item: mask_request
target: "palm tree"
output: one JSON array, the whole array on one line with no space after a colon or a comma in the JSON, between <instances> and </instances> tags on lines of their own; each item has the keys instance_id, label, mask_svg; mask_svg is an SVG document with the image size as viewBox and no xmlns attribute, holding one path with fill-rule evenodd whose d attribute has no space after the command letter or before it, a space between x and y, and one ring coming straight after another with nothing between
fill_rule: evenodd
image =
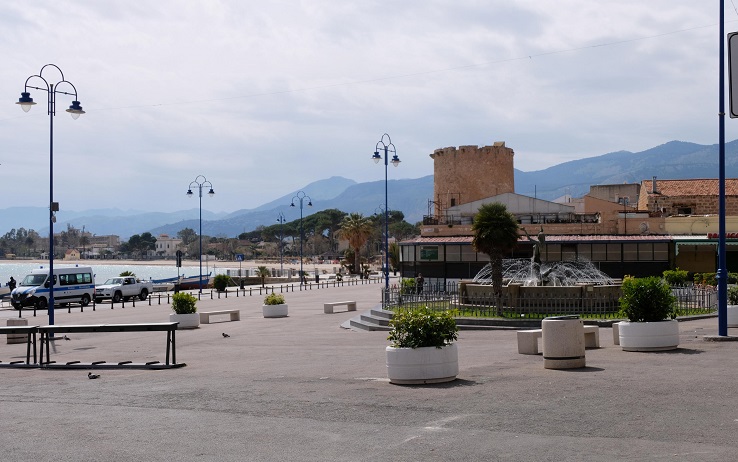
<instances>
[{"instance_id":1,"label":"palm tree","mask_svg":"<svg viewBox=\"0 0 738 462\"><path fill-rule=\"evenodd\" d=\"M486 254L490 257L492 273L493 289L497 303L498 315L502 315L500 301L502 293L502 261L504 256L515 248L519 237L517 220L514 215L507 211L506 206L500 203L483 204L474 218L472 226L473 237L472 245L475 250Z\"/></svg>"},{"instance_id":2,"label":"palm tree","mask_svg":"<svg viewBox=\"0 0 738 462\"><path fill-rule=\"evenodd\" d=\"M374 231L374 227L370 218L366 217L359 213L351 213L344 217L340 225L339 235L349 241L349 245L354 251L355 260L354 263L354 273L359 273L361 269L360 264L360 249L367 241Z\"/></svg>"},{"instance_id":3,"label":"palm tree","mask_svg":"<svg viewBox=\"0 0 738 462\"><path fill-rule=\"evenodd\" d=\"M262 283L262 287L265 287L265 282L266 278L270 276L271 274L269 269L265 266L259 266L257 269L256 273L259 278L260 278Z\"/></svg>"}]
</instances>

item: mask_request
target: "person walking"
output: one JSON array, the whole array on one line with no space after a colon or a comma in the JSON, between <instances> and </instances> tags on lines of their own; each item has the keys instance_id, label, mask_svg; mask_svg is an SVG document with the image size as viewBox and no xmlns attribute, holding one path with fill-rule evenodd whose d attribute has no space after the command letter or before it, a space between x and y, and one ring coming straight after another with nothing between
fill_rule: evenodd
<instances>
[{"instance_id":1,"label":"person walking","mask_svg":"<svg viewBox=\"0 0 738 462\"><path fill-rule=\"evenodd\" d=\"M417 293L420 294L423 292L424 279L422 275L422 273L418 273L418 275L416 279L416 285Z\"/></svg>"}]
</instances>

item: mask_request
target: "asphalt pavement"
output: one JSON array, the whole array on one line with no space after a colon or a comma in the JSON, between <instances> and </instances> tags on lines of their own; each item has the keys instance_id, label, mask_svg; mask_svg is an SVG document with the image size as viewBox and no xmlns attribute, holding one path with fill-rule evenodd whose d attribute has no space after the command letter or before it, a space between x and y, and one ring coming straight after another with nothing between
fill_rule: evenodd
<instances>
[{"instance_id":1,"label":"asphalt pavement","mask_svg":"<svg viewBox=\"0 0 738 462\"><path fill-rule=\"evenodd\" d=\"M262 296L203 298L198 304L199 311L240 308L242 320L217 322L177 332L177 360L187 367L165 370L101 370L99 379L89 380L86 370L0 369L0 459L7 461L536 461L604 461L627 460L723 461L738 458L738 342L708 342L703 337L717 334L717 318L680 322L680 347L672 352L648 353L625 352L613 344L611 328L600 329L601 348L586 351L587 368L572 370L544 370L542 356L518 355L515 330L462 331L459 338L460 376L453 383L419 386L400 386L387 383L385 362L386 332L359 332L339 327L356 312L323 313L323 302L357 300L359 313L377 305L381 295L380 283L346 287L317 289L285 293L290 317L265 319L261 314ZM71 334L69 341L55 341L52 353L56 361L151 361L164 359L166 341L164 332ZM167 322L170 306L138 303L124 308L98 305L96 311L57 310L55 324ZM0 342L0 361L25 358L25 345L10 345ZM30 324L47 324L47 316L23 311ZM1 325L18 312L4 309L0 314Z\"/></svg>"}]
</instances>

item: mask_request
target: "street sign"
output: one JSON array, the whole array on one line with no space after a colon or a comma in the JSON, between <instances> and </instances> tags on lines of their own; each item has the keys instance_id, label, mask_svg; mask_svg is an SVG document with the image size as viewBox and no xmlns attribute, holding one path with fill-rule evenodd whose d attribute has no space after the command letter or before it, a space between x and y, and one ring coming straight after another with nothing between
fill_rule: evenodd
<instances>
[{"instance_id":1,"label":"street sign","mask_svg":"<svg viewBox=\"0 0 738 462\"><path fill-rule=\"evenodd\" d=\"M729 71L729 108L731 118L738 118L738 32L728 34L728 49Z\"/></svg>"},{"instance_id":2,"label":"street sign","mask_svg":"<svg viewBox=\"0 0 738 462\"><path fill-rule=\"evenodd\" d=\"M244 261L244 254L236 254L236 260L240 262Z\"/></svg>"}]
</instances>

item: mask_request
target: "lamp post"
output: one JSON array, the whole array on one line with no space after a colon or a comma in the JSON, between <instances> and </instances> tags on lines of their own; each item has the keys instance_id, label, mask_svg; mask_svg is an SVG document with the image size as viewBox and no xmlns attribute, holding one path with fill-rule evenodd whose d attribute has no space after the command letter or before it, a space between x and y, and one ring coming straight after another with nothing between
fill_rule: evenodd
<instances>
[{"instance_id":1,"label":"lamp post","mask_svg":"<svg viewBox=\"0 0 738 462\"><path fill-rule=\"evenodd\" d=\"M49 324L54 325L54 274L53 270L54 256L54 236L53 225L56 220L55 214L59 209L59 204L54 202L53 191L53 122L56 110L56 95L61 94L73 96L72 104L66 111L75 119L85 113L77 99L77 92L75 86L64 78L63 73L59 67L53 64L46 64L41 68L40 72L27 78L21 96L17 104L27 113L35 103L28 92L29 88L47 92L47 112L50 119L49 155L50 168L49 183L50 187L49 212L49 289L48 311ZM55 84L43 77L44 71L53 68L57 70L61 77ZM74 92L59 91L59 85L66 85ZM43 86L28 85L31 80L43 82Z\"/></svg>"},{"instance_id":2,"label":"lamp post","mask_svg":"<svg viewBox=\"0 0 738 462\"><path fill-rule=\"evenodd\" d=\"M286 220L282 212L280 212L277 221L280 225L280 241L279 245L280 251L280 277L284 276L283 275L283 225Z\"/></svg>"},{"instance_id":3,"label":"lamp post","mask_svg":"<svg viewBox=\"0 0 738 462\"><path fill-rule=\"evenodd\" d=\"M375 215L380 215L380 234L382 235L385 233L382 229L382 221L386 218L385 214L385 210L384 206L380 205L379 206L375 208ZM384 268L384 259L389 257L387 256L389 255L383 255L382 264L382 268Z\"/></svg>"},{"instance_id":4,"label":"lamp post","mask_svg":"<svg viewBox=\"0 0 738 462\"><path fill-rule=\"evenodd\" d=\"M306 197L308 201L307 205L312 207L311 198L304 193L303 191L299 191L292 199L290 206L295 208L295 202L296 198L299 202L300 212L300 275L299 273L300 281L300 287L303 283L303 228L303 202Z\"/></svg>"},{"instance_id":5,"label":"lamp post","mask_svg":"<svg viewBox=\"0 0 738 462\"><path fill-rule=\"evenodd\" d=\"M188 198L193 196L192 188L196 186L199 191L199 273L199 293L202 293L202 195L203 187L205 186L209 187L208 195L212 197L215 194L211 183L202 175L198 175L190 184L187 193Z\"/></svg>"},{"instance_id":6,"label":"lamp post","mask_svg":"<svg viewBox=\"0 0 738 462\"><path fill-rule=\"evenodd\" d=\"M383 270L385 275L385 291L389 291L389 269L388 265L389 261L388 257L389 253L388 242L388 164L388 158L390 151L393 155L391 161L394 166L397 167L401 161L397 155L395 147L389 135L385 133L375 147L375 151L372 157L375 163L378 163L382 158L379 151L381 147L384 151L385 179L385 205L384 209L385 231L384 235L385 251L385 265Z\"/></svg>"}]
</instances>

